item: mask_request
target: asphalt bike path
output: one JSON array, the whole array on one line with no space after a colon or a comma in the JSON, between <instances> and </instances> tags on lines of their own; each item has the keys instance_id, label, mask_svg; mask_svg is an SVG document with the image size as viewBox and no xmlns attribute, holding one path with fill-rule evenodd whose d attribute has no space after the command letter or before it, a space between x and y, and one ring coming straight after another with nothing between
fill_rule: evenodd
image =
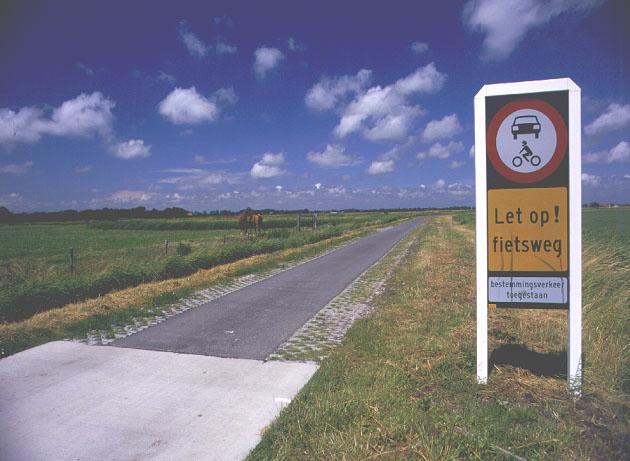
<instances>
[{"instance_id":1,"label":"asphalt bike path","mask_svg":"<svg viewBox=\"0 0 630 461\"><path fill-rule=\"evenodd\" d=\"M263 360L353 281L375 263L397 243L422 222L424 218L416 218L377 232L345 247L212 301L206 304L173 317L157 325L113 342L111 346L221 357Z\"/></svg>"}]
</instances>

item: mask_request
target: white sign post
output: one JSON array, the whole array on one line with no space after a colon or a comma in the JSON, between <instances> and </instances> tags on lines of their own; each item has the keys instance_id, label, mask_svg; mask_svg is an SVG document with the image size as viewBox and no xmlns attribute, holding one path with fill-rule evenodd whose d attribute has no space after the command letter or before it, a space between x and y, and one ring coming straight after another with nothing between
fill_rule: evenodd
<instances>
[{"instance_id":1,"label":"white sign post","mask_svg":"<svg viewBox=\"0 0 630 461\"><path fill-rule=\"evenodd\" d=\"M567 376L570 389L576 394L580 393L582 368L581 329L581 89L570 79L547 80L485 85L474 98L475 124L477 298L477 381L486 384L488 377L488 307L508 308L568 309L568 364Z\"/></svg>"}]
</instances>

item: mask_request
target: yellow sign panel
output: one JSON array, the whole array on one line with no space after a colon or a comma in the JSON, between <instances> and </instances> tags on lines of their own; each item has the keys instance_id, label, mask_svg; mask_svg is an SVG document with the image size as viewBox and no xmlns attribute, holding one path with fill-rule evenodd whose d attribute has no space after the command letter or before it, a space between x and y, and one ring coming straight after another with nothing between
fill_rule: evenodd
<instances>
[{"instance_id":1,"label":"yellow sign panel","mask_svg":"<svg viewBox=\"0 0 630 461\"><path fill-rule=\"evenodd\" d=\"M563 187L553 188L503 189L488 190L488 270L494 272L509 272L516 271L557 272L568 271L568 210L567 189Z\"/></svg>"}]
</instances>

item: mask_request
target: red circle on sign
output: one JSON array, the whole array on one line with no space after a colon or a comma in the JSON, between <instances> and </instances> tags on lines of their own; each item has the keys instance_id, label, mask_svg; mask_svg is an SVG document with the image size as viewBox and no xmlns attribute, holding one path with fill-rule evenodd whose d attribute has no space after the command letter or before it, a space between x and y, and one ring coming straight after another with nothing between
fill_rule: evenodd
<instances>
[{"instance_id":1,"label":"red circle on sign","mask_svg":"<svg viewBox=\"0 0 630 461\"><path fill-rule=\"evenodd\" d=\"M540 181L550 175L559 165L562 161L566 153L567 147L567 128L562 117L554 107L545 101L533 99L534 100L523 100L511 102L502 107L495 115L490 123L487 134L487 146L488 156L492 164L497 171L508 180L518 183L531 183ZM522 109L532 109L537 110L545 114L551 121L556 131L556 148L550 160L540 169L532 172L524 173L517 172L506 166L500 158L496 144L499 127L504 120L512 113Z\"/></svg>"}]
</instances>

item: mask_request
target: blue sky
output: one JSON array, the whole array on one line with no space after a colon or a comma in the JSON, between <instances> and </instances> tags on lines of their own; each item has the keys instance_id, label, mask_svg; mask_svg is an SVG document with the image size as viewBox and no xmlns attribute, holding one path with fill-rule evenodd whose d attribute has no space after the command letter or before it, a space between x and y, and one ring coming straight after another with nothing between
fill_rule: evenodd
<instances>
[{"instance_id":1,"label":"blue sky","mask_svg":"<svg viewBox=\"0 0 630 461\"><path fill-rule=\"evenodd\" d=\"M627 26L630 8L625 1L573 0L484 0L432 2L186 2L185 7L171 2L38 2L4 2L0 18L0 204L16 211L145 206L154 207L179 206L194 210L261 208L425 207L474 204L473 97L487 83L570 77L583 89L583 200L630 202L630 32Z\"/></svg>"}]
</instances>

